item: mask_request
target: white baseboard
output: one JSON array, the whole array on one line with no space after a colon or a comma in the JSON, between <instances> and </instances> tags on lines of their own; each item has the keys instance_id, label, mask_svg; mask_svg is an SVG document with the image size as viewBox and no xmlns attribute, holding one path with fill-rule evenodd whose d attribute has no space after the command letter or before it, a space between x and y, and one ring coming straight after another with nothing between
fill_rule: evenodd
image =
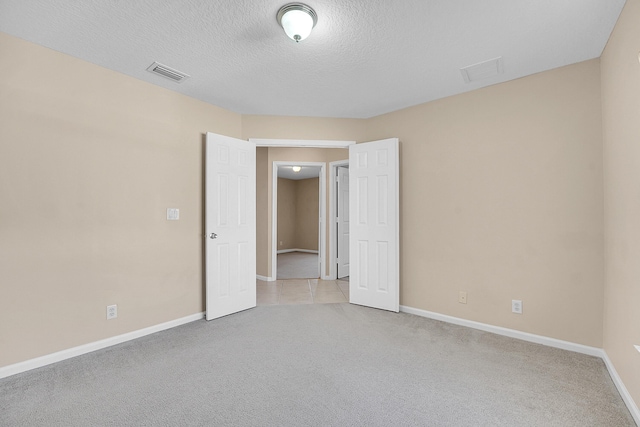
<instances>
[{"instance_id":1,"label":"white baseboard","mask_svg":"<svg viewBox=\"0 0 640 427\"><path fill-rule=\"evenodd\" d=\"M540 344L602 358L615 385L636 423L640 426L640 411L618 374L613 364L603 349L583 345L515 330L463 319L406 306L400 306L400 311L406 313L480 330L526 341ZM74 357L175 327L204 318L204 313L195 313L195 314L178 319L76 347L0 368L0 379L41 367ZM256 277L262 280L273 281L273 279L262 276Z\"/></svg>"},{"instance_id":2,"label":"white baseboard","mask_svg":"<svg viewBox=\"0 0 640 427\"><path fill-rule=\"evenodd\" d=\"M618 374L613 364L606 353L607 352L603 352L603 360L616 387L635 421L636 425L640 426L640 411L638 407L625 386Z\"/></svg>"},{"instance_id":3,"label":"white baseboard","mask_svg":"<svg viewBox=\"0 0 640 427\"><path fill-rule=\"evenodd\" d=\"M493 333L530 342L602 358L609 373L624 402L638 426L640 426L640 412L638 407L619 376L607 354L603 349L570 342L510 329L482 323L454 317L437 313L405 306L400 306L400 311L403 312L449 323Z\"/></svg>"},{"instance_id":4,"label":"white baseboard","mask_svg":"<svg viewBox=\"0 0 640 427\"><path fill-rule=\"evenodd\" d=\"M0 368L0 379L23 372L41 367L74 357L118 344L148 335L175 327L204 318L204 313L197 313L192 315L171 321L138 330L98 341L71 348L47 355L3 367Z\"/></svg>"},{"instance_id":5,"label":"white baseboard","mask_svg":"<svg viewBox=\"0 0 640 427\"><path fill-rule=\"evenodd\" d=\"M449 323L476 329L526 341L566 350L572 351L588 355L602 358L605 352L600 348L593 347L552 338L501 327L463 319L428 311L405 306L401 306L399 311Z\"/></svg>"},{"instance_id":6,"label":"white baseboard","mask_svg":"<svg viewBox=\"0 0 640 427\"><path fill-rule=\"evenodd\" d=\"M281 254L295 252L300 252L307 253L318 254L318 251L316 250L299 249L295 248L296 249L287 249L279 250L278 249L277 254Z\"/></svg>"}]
</instances>

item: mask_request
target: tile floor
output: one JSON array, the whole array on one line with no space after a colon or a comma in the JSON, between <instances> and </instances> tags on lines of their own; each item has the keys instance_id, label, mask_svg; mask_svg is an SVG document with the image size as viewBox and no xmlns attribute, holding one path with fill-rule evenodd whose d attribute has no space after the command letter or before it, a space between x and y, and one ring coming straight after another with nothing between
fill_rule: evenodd
<instances>
[{"instance_id":1,"label":"tile floor","mask_svg":"<svg viewBox=\"0 0 640 427\"><path fill-rule=\"evenodd\" d=\"M257 280L257 305L298 304L343 303L349 301L349 282L344 280L332 280L328 281L319 279L288 279L268 282Z\"/></svg>"}]
</instances>

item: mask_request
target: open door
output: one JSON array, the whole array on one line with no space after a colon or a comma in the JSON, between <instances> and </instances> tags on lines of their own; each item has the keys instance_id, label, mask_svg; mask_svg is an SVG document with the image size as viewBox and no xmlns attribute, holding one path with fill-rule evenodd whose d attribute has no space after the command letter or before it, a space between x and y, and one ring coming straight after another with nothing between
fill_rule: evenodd
<instances>
[{"instance_id":1,"label":"open door","mask_svg":"<svg viewBox=\"0 0 640 427\"><path fill-rule=\"evenodd\" d=\"M349 269L350 265L349 260L349 171L348 167L337 167L337 226L337 278L340 279L349 276Z\"/></svg>"},{"instance_id":2,"label":"open door","mask_svg":"<svg viewBox=\"0 0 640 427\"><path fill-rule=\"evenodd\" d=\"M358 144L349 146L350 202L350 303L399 312L399 142L397 138Z\"/></svg>"},{"instance_id":3,"label":"open door","mask_svg":"<svg viewBox=\"0 0 640 427\"><path fill-rule=\"evenodd\" d=\"M208 132L206 137L205 210L205 253L206 275L206 319L210 320L256 306L256 147L254 143Z\"/></svg>"}]
</instances>

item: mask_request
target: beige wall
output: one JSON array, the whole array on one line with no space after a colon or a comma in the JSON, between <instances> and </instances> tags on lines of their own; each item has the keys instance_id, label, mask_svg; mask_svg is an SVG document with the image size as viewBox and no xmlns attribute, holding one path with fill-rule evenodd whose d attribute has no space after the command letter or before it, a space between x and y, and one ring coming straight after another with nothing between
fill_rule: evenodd
<instances>
[{"instance_id":1,"label":"beige wall","mask_svg":"<svg viewBox=\"0 0 640 427\"><path fill-rule=\"evenodd\" d=\"M203 136L206 130L241 137L241 117L236 114L0 33L0 157L0 367L172 320L203 311ZM118 304L118 319L106 322L106 305ZM180 208L180 221L166 221L166 208Z\"/></svg>"},{"instance_id":2,"label":"beige wall","mask_svg":"<svg viewBox=\"0 0 640 427\"><path fill-rule=\"evenodd\" d=\"M401 143L401 304L443 314L597 347L602 346L603 244L603 217L602 160L599 61L593 60L414 107L371 119L368 125L368 140L399 136ZM523 315L511 314L511 299L522 299ZM458 291L468 291L468 304L458 304Z\"/></svg>"},{"instance_id":3,"label":"beige wall","mask_svg":"<svg viewBox=\"0 0 640 427\"><path fill-rule=\"evenodd\" d=\"M277 250L284 250L296 248L296 226L297 194L297 188L296 181L282 178L278 178L277 181L277 234Z\"/></svg>"},{"instance_id":4,"label":"beige wall","mask_svg":"<svg viewBox=\"0 0 640 427\"><path fill-rule=\"evenodd\" d=\"M313 178L297 180L278 178L277 204L278 208L277 229L277 247L278 251L282 250L301 249L318 251L319 203L319 178Z\"/></svg>"},{"instance_id":5,"label":"beige wall","mask_svg":"<svg viewBox=\"0 0 640 427\"><path fill-rule=\"evenodd\" d=\"M640 345L640 179L640 65L638 57L640 50L640 0L628 0L601 59L604 150L605 232L604 348L635 402L640 404L640 355L633 346Z\"/></svg>"},{"instance_id":6,"label":"beige wall","mask_svg":"<svg viewBox=\"0 0 640 427\"><path fill-rule=\"evenodd\" d=\"M319 250L319 243L318 239L319 235L319 178L311 178L296 181L296 216L295 220L296 234L296 239L295 248L310 250Z\"/></svg>"},{"instance_id":7,"label":"beige wall","mask_svg":"<svg viewBox=\"0 0 640 427\"><path fill-rule=\"evenodd\" d=\"M305 117L269 116L248 115L242 115L242 139L256 138L271 139L329 140L361 141L365 134L367 121L362 119L317 118Z\"/></svg>"},{"instance_id":8,"label":"beige wall","mask_svg":"<svg viewBox=\"0 0 640 427\"><path fill-rule=\"evenodd\" d=\"M207 130L241 138L365 140L399 137L401 141L401 299L403 305L598 347L604 346L636 402L640 399L640 372L634 344L640 344L638 311L640 259L640 203L634 181L639 179L640 68L637 60L639 0L629 0L602 58L543 73L366 120L248 116L235 114L0 33L0 201L0 338L0 367L203 311L203 135ZM270 276L272 161L332 161L346 158L346 151L328 150L311 155L295 149L257 149L257 267L259 275ZM105 321L105 306L116 303L120 309L117 321ZM510 314L510 299L524 300L524 315ZM165 221L167 207L180 207L180 222ZM457 304L458 290L468 291L468 305Z\"/></svg>"},{"instance_id":9,"label":"beige wall","mask_svg":"<svg viewBox=\"0 0 640 427\"><path fill-rule=\"evenodd\" d=\"M256 274L263 277L268 276L268 271L271 261L269 258L269 253L265 248L269 247L271 239L270 231L271 229L271 213L268 208L270 191L268 179L270 165L268 157L268 148L262 147L256 148L256 190L257 194L256 203L256 253Z\"/></svg>"}]
</instances>

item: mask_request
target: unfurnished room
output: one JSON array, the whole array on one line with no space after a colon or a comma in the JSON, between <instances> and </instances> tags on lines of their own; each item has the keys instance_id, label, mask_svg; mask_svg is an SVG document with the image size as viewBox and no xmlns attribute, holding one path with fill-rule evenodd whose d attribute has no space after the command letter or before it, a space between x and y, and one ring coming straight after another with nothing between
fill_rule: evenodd
<instances>
[{"instance_id":1,"label":"unfurnished room","mask_svg":"<svg viewBox=\"0 0 640 427\"><path fill-rule=\"evenodd\" d=\"M640 426L640 0L473 1L469 0L317 0L304 2L175 0L112 1L0 0L0 426Z\"/></svg>"}]
</instances>

